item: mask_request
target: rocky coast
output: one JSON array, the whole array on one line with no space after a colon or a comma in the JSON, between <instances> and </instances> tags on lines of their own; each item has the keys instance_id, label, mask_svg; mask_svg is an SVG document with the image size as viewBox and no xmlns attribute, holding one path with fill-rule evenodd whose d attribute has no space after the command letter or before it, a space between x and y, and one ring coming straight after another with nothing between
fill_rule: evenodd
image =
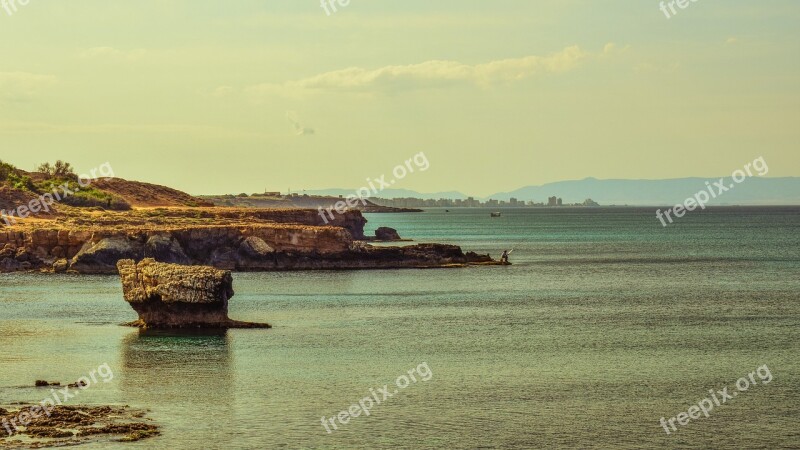
<instances>
[{"instance_id":1,"label":"rocky coast","mask_svg":"<svg viewBox=\"0 0 800 450\"><path fill-rule=\"evenodd\" d=\"M118 261L127 259L138 261L148 257L160 262L188 265L203 265L225 270L244 271L462 267L471 263L487 264L492 258L464 253L458 246L435 244L421 244L398 247L372 246L364 234L366 220L358 209L347 211L325 224L316 210L201 207L172 207L168 208L142 208L120 212L63 208L58 216L44 220L28 220L0 228L0 272L37 271L45 273L116 274ZM388 236L395 240L400 237L390 229L381 229L378 237L384 239Z\"/></svg>"}]
</instances>

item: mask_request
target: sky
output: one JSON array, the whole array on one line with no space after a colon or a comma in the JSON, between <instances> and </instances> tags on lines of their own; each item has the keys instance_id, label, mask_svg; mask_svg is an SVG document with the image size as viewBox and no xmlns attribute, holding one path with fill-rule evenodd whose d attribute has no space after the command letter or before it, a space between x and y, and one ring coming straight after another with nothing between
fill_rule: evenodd
<instances>
[{"instance_id":1,"label":"sky","mask_svg":"<svg viewBox=\"0 0 800 450\"><path fill-rule=\"evenodd\" d=\"M86 172L108 161L118 177L171 186L195 194L208 194L360 187L423 151L430 169L407 175L392 187L427 192L456 190L478 196L556 181L590 177L640 179L723 176L762 155L769 164L769 176L800 176L800 1L698 0L665 15L656 0L459 0L354 0L323 9L318 0L136 0L16 1L0 14L0 159L30 171L41 162L64 159Z\"/></svg>"}]
</instances>

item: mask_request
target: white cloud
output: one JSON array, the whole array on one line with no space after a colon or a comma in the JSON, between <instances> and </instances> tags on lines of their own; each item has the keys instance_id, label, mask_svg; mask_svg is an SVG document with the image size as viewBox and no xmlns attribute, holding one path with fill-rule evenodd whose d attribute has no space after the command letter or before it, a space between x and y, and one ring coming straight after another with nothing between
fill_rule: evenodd
<instances>
[{"instance_id":1,"label":"white cloud","mask_svg":"<svg viewBox=\"0 0 800 450\"><path fill-rule=\"evenodd\" d=\"M573 70L589 58L608 55L615 51L614 44L607 44L600 54L591 54L575 46L568 47L559 52L544 56L529 56L518 58L492 61L487 63L472 65L446 60L433 60L411 65L395 65L372 69L353 67L324 73L311 77L286 82L282 84L266 83L248 87L245 91L250 94L256 96L279 94L289 95L306 92L357 92L361 93L382 92L394 92L421 89L433 89L465 84L487 87L497 84L512 83L545 73L559 73Z\"/></svg>"},{"instance_id":2,"label":"white cloud","mask_svg":"<svg viewBox=\"0 0 800 450\"><path fill-rule=\"evenodd\" d=\"M145 49L137 49L126 51L121 50L111 47L94 47L81 51L80 56L84 58L99 59L108 59L122 61L134 61L139 59L147 53Z\"/></svg>"}]
</instances>

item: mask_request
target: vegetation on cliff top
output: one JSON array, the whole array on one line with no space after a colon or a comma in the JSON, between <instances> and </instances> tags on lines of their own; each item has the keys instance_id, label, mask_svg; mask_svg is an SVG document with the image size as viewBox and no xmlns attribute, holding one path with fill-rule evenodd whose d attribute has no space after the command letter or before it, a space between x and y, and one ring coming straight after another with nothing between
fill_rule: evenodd
<instances>
[{"instance_id":1,"label":"vegetation on cliff top","mask_svg":"<svg viewBox=\"0 0 800 450\"><path fill-rule=\"evenodd\" d=\"M21 170L10 164L0 161L0 187L6 186L10 189L38 195L49 193L57 193L61 198L60 203L76 207L99 207L112 210L131 210L131 205L121 197L98 188L91 184L81 187L78 182L78 176L69 163L59 160L53 164L47 163L39 165L36 171L32 173ZM65 195L66 191L70 195Z\"/></svg>"}]
</instances>

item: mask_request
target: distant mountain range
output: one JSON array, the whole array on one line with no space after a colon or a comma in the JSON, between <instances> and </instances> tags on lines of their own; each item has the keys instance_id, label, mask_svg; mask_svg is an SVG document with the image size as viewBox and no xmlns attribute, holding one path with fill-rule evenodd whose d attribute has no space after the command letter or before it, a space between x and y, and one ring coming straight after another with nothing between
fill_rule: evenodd
<instances>
[{"instance_id":1,"label":"distant mountain range","mask_svg":"<svg viewBox=\"0 0 800 450\"><path fill-rule=\"evenodd\" d=\"M707 182L712 185L720 180L716 178L686 178L655 180L598 179L594 178L556 182L537 186L528 186L509 192L500 192L488 197L475 197L480 200L494 199L499 200L508 200L512 197L522 201L547 202L547 198L553 196L562 198L564 203L578 203L590 198L602 205L673 205L678 203L700 191L708 189ZM800 205L800 177L782 177L778 178L762 177L747 178L738 185L729 177L724 177L723 185L729 189L708 203L714 205ZM468 196L458 191L425 193L402 189L387 189L374 196L381 198L411 197L425 199L464 199ZM316 195L348 195L353 193L353 189L328 189L305 192ZM713 187L715 195L720 188Z\"/></svg>"}]
</instances>

